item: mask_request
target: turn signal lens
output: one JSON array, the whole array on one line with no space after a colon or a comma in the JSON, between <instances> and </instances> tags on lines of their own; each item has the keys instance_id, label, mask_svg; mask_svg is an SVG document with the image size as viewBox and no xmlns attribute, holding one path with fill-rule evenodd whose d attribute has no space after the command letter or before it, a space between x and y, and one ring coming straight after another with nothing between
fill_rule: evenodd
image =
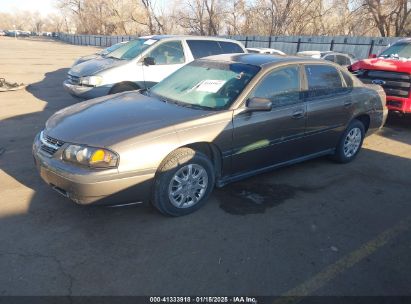
<instances>
[{"instance_id":1,"label":"turn signal lens","mask_svg":"<svg viewBox=\"0 0 411 304\"><path fill-rule=\"evenodd\" d=\"M94 152L91 157L90 162L91 163L104 162L102 161L109 163L111 158L109 154L108 153L106 154L104 150L99 149ZM107 161L106 159L107 157Z\"/></svg>"}]
</instances>

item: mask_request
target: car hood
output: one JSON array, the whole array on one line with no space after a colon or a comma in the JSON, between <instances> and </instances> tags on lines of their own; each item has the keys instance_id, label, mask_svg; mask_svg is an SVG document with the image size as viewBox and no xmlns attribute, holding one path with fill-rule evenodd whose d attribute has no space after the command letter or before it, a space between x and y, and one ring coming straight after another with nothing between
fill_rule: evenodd
<instances>
[{"instance_id":1,"label":"car hood","mask_svg":"<svg viewBox=\"0 0 411 304\"><path fill-rule=\"evenodd\" d=\"M74 66L79 64L93 59L99 58L102 56L98 54L92 54L90 55L84 56L77 59L73 65Z\"/></svg>"},{"instance_id":2,"label":"car hood","mask_svg":"<svg viewBox=\"0 0 411 304\"><path fill-rule=\"evenodd\" d=\"M111 58L107 58L99 56L97 58L91 59L78 64L72 67L68 73L73 76L81 77L94 75L99 72L112 68L123 65L129 62L126 60L122 60Z\"/></svg>"},{"instance_id":3,"label":"car hood","mask_svg":"<svg viewBox=\"0 0 411 304\"><path fill-rule=\"evenodd\" d=\"M410 73L411 69L411 61L407 60L390 59L376 58L368 59L360 60L351 65L350 70L355 71L362 69L367 70L380 70L398 72Z\"/></svg>"},{"instance_id":4,"label":"car hood","mask_svg":"<svg viewBox=\"0 0 411 304\"><path fill-rule=\"evenodd\" d=\"M100 147L108 147L139 136L144 137L145 135L150 138L164 135L174 133L173 125L184 122L215 113L210 111L188 108L164 102L156 98L143 95L137 92L127 92L95 99L79 103L56 112L46 123L45 134L61 141Z\"/></svg>"}]
</instances>

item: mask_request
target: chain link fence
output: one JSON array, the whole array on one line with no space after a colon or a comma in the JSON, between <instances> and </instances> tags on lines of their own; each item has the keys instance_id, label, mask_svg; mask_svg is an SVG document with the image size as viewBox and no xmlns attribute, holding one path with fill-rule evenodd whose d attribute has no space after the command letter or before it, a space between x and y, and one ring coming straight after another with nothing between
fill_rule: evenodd
<instances>
[{"instance_id":1,"label":"chain link fence","mask_svg":"<svg viewBox=\"0 0 411 304\"><path fill-rule=\"evenodd\" d=\"M294 54L300 51L308 51L312 50L325 51L333 51L351 54L360 59L366 58L371 54L378 54L389 45L400 39L399 37L374 37L352 36L247 36L237 35L233 36L222 36L242 42L247 47L261 47L278 49L288 54ZM59 39L65 42L78 45L89 45L94 46L107 47L119 42L131 40L138 38L136 35L119 35L115 36L95 35L82 35L59 33Z\"/></svg>"}]
</instances>

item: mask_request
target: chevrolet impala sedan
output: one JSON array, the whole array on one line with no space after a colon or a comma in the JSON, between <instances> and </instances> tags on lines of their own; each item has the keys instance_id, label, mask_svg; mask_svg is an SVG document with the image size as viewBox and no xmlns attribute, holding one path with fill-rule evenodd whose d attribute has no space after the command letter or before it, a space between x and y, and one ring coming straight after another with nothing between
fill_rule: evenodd
<instances>
[{"instance_id":1,"label":"chevrolet impala sedan","mask_svg":"<svg viewBox=\"0 0 411 304\"><path fill-rule=\"evenodd\" d=\"M254 54L232 54L208 57L194 61L180 69L156 85L150 90L126 92L87 101L58 111L47 122L44 130L36 136L33 146L35 162L42 178L55 190L79 204L109 204L114 205L150 202L162 213L173 216L186 215L203 206L215 186L221 187L231 182L283 166L330 154L337 162L346 163L354 159L360 151L364 137L384 125L387 112L384 93L380 86L363 84L342 68L330 62L298 57L277 57Z\"/></svg>"}]
</instances>

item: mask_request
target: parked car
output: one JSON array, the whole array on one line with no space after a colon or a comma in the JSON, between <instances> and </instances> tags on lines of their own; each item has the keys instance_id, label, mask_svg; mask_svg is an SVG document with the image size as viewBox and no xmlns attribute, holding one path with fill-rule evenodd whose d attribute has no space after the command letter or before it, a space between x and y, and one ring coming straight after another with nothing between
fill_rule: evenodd
<instances>
[{"instance_id":1,"label":"parked car","mask_svg":"<svg viewBox=\"0 0 411 304\"><path fill-rule=\"evenodd\" d=\"M6 36L6 32L2 30L0 30L0 36Z\"/></svg>"},{"instance_id":2,"label":"parked car","mask_svg":"<svg viewBox=\"0 0 411 304\"><path fill-rule=\"evenodd\" d=\"M23 37L27 37L31 36L31 32L29 31L20 31L19 36Z\"/></svg>"},{"instance_id":3,"label":"parked car","mask_svg":"<svg viewBox=\"0 0 411 304\"><path fill-rule=\"evenodd\" d=\"M411 113L411 67L410 63L411 57L411 38L402 39L393 44L378 55L373 54L371 57L376 57L357 61L348 68L364 83L371 83L381 85L385 90L387 97L387 106L389 110L404 113Z\"/></svg>"},{"instance_id":4,"label":"parked car","mask_svg":"<svg viewBox=\"0 0 411 304\"><path fill-rule=\"evenodd\" d=\"M380 86L363 84L344 69L332 63L311 59L250 54L225 54L196 60L180 69L150 89L123 93L82 102L59 111L46 121L46 128L35 137L33 148L35 162L42 178L58 192L80 204L120 204L151 201L162 213L174 216L185 215L202 207L213 189L252 175L319 156L332 155L337 161L345 163L353 160L359 152L365 135L373 132L382 126L386 118L385 95Z\"/></svg>"},{"instance_id":5,"label":"parked car","mask_svg":"<svg viewBox=\"0 0 411 304\"><path fill-rule=\"evenodd\" d=\"M18 30L8 30L7 32L6 30L6 35L12 37L18 36L20 35L20 31Z\"/></svg>"},{"instance_id":6,"label":"parked car","mask_svg":"<svg viewBox=\"0 0 411 304\"><path fill-rule=\"evenodd\" d=\"M142 37L136 40L131 41L103 58L98 58L87 61L72 67L68 73L68 79L64 82L64 86L72 95L84 98L92 98L120 92L151 87L181 67L197 58L224 53L246 53L244 47L237 41L215 37L159 35Z\"/></svg>"},{"instance_id":7,"label":"parked car","mask_svg":"<svg viewBox=\"0 0 411 304\"><path fill-rule=\"evenodd\" d=\"M246 48L249 54L250 53L255 53L266 54L277 55L281 55L283 56L287 54L279 50L270 48Z\"/></svg>"},{"instance_id":8,"label":"parked car","mask_svg":"<svg viewBox=\"0 0 411 304\"><path fill-rule=\"evenodd\" d=\"M130 41L124 41L117 43L107 48L101 50L91 55L83 56L76 60L72 66L79 64L92 59L96 59L102 57L103 57L114 51L128 43Z\"/></svg>"},{"instance_id":9,"label":"parked car","mask_svg":"<svg viewBox=\"0 0 411 304\"><path fill-rule=\"evenodd\" d=\"M356 62L355 56L351 54L347 54L330 51L303 51L297 53L297 56L302 56L309 57L326 60L329 61L334 62L342 66L347 67L351 65L355 62Z\"/></svg>"}]
</instances>

